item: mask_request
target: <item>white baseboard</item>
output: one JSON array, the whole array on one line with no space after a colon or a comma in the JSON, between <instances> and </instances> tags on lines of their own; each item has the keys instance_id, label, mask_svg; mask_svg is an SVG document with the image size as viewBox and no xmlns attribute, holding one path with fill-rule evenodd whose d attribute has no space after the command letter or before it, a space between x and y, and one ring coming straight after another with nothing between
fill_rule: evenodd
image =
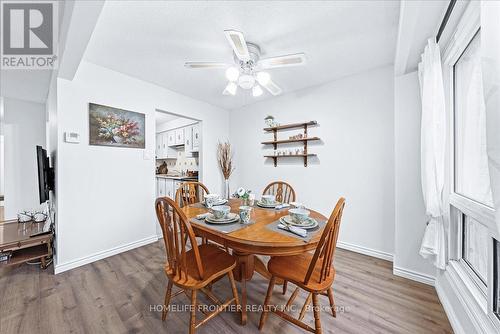
<instances>
[{"instance_id":1,"label":"white baseboard","mask_svg":"<svg viewBox=\"0 0 500 334\"><path fill-rule=\"evenodd\" d=\"M338 241L337 243L337 247L343 249L370 256L378 258L389 261L393 262L393 254L376 250L361 246L356 245L349 243Z\"/></svg>"},{"instance_id":2,"label":"white baseboard","mask_svg":"<svg viewBox=\"0 0 500 334\"><path fill-rule=\"evenodd\" d=\"M435 277L410 270L403 268L394 266L393 269L393 273L394 275L409 279L415 281L429 285L434 286L435 284Z\"/></svg>"},{"instance_id":3,"label":"white baseboard","mask_svg":"<svg viewBox=\"0 0 500 334\"><path fill-rule=\"evenodd\" d=\"M154 235L154 236L149 237L139 240L123 245L103 251L95 253L91 255L87 256L74 260L63 263L59 263L54 266L54 270L55 274L57 274L97 261L120 253L140 247L158 241L158 236Z\"/></svg>"}]
</instances>

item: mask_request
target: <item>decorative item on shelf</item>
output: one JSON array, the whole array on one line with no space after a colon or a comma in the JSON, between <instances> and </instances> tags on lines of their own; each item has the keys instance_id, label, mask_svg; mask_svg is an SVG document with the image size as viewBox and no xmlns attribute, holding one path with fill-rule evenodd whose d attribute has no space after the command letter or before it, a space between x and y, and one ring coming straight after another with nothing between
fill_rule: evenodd
<instances>
[{"instance_id":1,"label":"decorative item on shelf","mask_svg":"<svg viewBox=\"0 0 500 334\"><path fill-rule=\"evenodd\" d=\"M274 123L274 117L270 115L269 115L263 120L265 120L265 124L269 127L272 127Z\"/></svg>"},{"instance_id":2,"label":"decorative item on shelf","mask_svg":"<svg viewBox=\"0 0 500 334\"><path fill-rule=\"evenodd\" d=\"M28 211L24 211L19 213L18 212L17 219L19 223L29 223L31 222L36 223L42 223L46 221L48 217L46 213L38 211L32 212Z\"/></svg>"},{"instance_id":3,"label":"decorative item on shelf","mask_svg":"<svg viewBox=\"0 0 500 334\"><path fill-rule=\"evenodd\" d=\"M290 136L289 139L292 140L299 140L303 138L303 134L296 134L298 135Z\"/></svg>"},{"instance_id":4,"label":"decorative item on shelf","mask_svg":"<svg viewBox=\"0 0 500 334\"><path fill-rule=\"evenodd\" d=\"M222 173L225 181L225 189L224 187L225 195L226 200L230 198L230 190L229 179L231 175L234 170L233 163L233 154L231 150L231 145L228 141L222 143L218 141L217 150L217 159Z\"/></svg>"},{"instance_id":5,"label":"decorative item on shelf","mask_svg":"<svg viewBox=\"0 0 500 334\"><path fill-rule=\"evenodd\" d=\"M163 162L158 168L158 174L168 174L168 167L166 162L164 160Z\"/></svg>"},{"instance_id":6,"label":"decorative item on shelf","mask_svg":"<svg viewBox=\"0 0 500 334\"><path fill-rule=\"evenodd\" d=\"M12 251L6 251L4 252L0 252L0 262L6 262L10 260L8 259L10 259L12 255Z\"/></svg>"}]
</instances>

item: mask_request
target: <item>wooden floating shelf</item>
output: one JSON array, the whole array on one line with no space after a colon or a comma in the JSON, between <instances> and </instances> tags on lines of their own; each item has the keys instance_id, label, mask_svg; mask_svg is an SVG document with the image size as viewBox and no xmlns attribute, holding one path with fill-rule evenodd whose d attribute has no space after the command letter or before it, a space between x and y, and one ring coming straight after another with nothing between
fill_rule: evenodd
<instances>
[{"instance_id":1,"label":"wooden floating shelf","mask_svg":"<svg viewBox=\"0 0 500 334\"><path fill-rule=\"evenodd\" d=\"M317 125L317 122L315 121L308 121L310 122L297 123L287 124L274 127L272 127L264 128L264 131L273 131L286 129L297 128L302 128L304 127Z\"/></svg>"},{"instance_id":2,"label":"wooden floating shelf","mask_svg":"<svg viewBox=\"0 0 500 334\"><path fill-rule=\"evenodd\" d=\"M321 139L318 137L308 137L310 138L295 139L279 140L273 141L269 141L263 142L260 144L267 145L278 144L291 143L300 142L313 141L317 141Z\"/></svg>"},{"instance_id":3,"label":"wooden floating shelf","mask_svg":"<svg viewBox=\"0 0 500 334\"><path fill-rule=\"evenodd\" d=\"M280 126L264 128L263 130L269 132L273 132L273 141L265 141L260 144L267 145L273 145L275 151L277 148L278 144L295 143L303 143L303 154L276 155L265 155L264 158L272 158L274 161L274 166L277 167L277 162L278 158L285 157L299 157L304 159L304 167L307 167L309 157L317 156L313 154L308 153L308 142L313 141L318 141L321 139L318 137L308 137L308 127L318 125L317 121L310 121L308 122L296 123L281 125ZM277 134L279 130L292 129L295 128L303 128L303 137L299 139L288 139L278 140Z\"/></svg>"},{"instance_id":4,"label":"wooden floating shelf","mask_svg":"<svg viewBox=\"0 0 500 334\"><path fill-rule=\"evenodd\" d=\"M266 155L263 157L268 158L272 158L274 161L274 165L276 168L277 164L277 159L279 158L298 157L304 158L304 167L307 167L308 159L308 157L312 157L317 155L315 154L294 154L290 155Z\"/></svg>"}]
</instances>

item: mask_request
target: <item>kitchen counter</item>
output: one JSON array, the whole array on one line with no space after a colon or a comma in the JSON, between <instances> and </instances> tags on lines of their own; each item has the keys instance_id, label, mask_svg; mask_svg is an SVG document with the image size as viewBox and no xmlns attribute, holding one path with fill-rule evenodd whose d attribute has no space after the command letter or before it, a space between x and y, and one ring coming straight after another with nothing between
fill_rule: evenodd
<instances>
[{"instance_id":1,"label":"kitchen counter","mask_svg":"<svg viewBox=\"0 0 500 334\"><path fill-rule=\"evenodd\" d=\"M159 178L164 178L176 180L187 181L197 181L199 177L195 176L173 176L166 174L156 174L156 177Z\"/></svg>"}]
</instances>

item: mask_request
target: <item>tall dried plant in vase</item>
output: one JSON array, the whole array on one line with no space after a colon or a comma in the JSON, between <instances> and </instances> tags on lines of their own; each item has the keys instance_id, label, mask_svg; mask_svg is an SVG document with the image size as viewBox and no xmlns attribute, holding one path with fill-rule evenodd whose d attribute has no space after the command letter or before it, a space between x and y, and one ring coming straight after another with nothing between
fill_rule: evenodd
<instances>
[{"instance_id":1,"label":"tall dried plant in vase","mask_svg":"<svg viewBox=\"0 0 500 334\"><path fill-rule=\"evenodd\" d=\"M234 170L233 163L233 154L231 148L231 144L227 141L225 142L218 142L217 149L217 159L222 173L225 180L225 195L226 199L229 199L230 195L229 183L229 179L231 175Z\"/></svg>"}]
</instances>

